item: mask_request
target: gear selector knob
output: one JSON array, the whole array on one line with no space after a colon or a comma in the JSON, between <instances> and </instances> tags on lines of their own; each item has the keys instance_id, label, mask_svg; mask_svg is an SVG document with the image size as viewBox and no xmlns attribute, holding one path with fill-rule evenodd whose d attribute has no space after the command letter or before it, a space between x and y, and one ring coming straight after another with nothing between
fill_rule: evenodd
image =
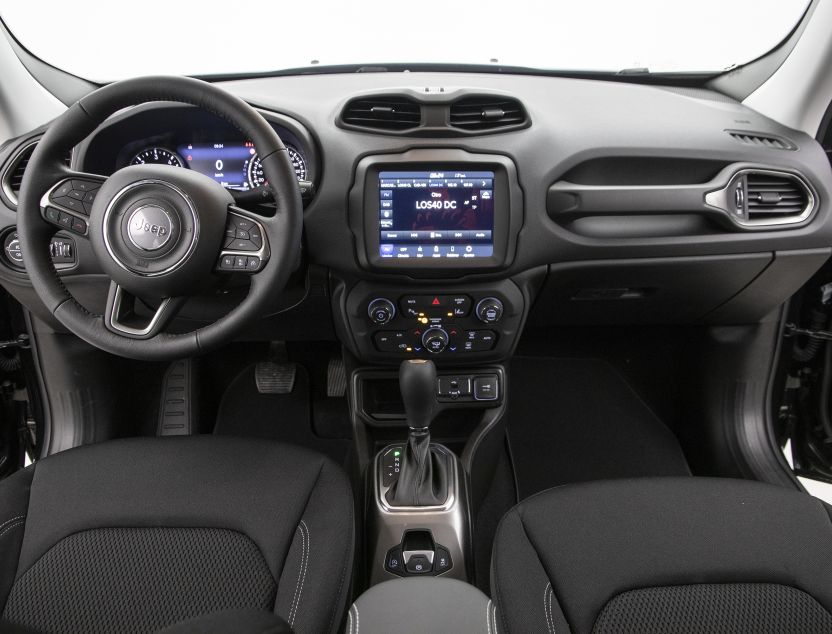
<instances>
[{"instance_id":1,"label":"gear selector knob","mask_svg":"<svg viewBox=\"0 0 832 634\"><path fill-rule=\"evenodd\" d=\"M435 364L429 360L414 359L403 361L400 367L399 374L400 389L404 405L408 424L411 430L427 431L436 413L437 406L436 389L437 374Z\"/></svg>"}]
</instances>

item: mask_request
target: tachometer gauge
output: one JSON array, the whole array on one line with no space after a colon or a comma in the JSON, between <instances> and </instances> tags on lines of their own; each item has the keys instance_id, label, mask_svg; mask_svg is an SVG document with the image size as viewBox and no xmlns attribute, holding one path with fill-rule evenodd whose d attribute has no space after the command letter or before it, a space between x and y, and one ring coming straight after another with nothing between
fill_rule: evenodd
<instances>
[{"instance_id":1,"label":"tachometer gauge","mask_svg":"<svg viewBox=\"0 0 832 634\"><path fill-rule=\"evenodd\" d=\"M287 149L288 155L293 166L298 180L300 181L307 180L307 166L304 158L297 149L288 144Z\"/></svg>"},{"instance_id":2,"label":"tachometer gauge","mask_svg":"<svg viewBox=\"0 0 832 634\"><path fill-rule=\"evenodd\" d=\"M254 155L247 163L247 177L249 188L254 189L263 186L266 182L265 175L258 155ZM292 146L286 145L289 158L295 171L296 177L299 181L303 181L307 179L308 172L306 161L297 149Z\"/></svg>"},{"instance_id":3,"label":"tachometer gauge","mask_svg":"<svg viewBox=\"0 0 832 634\"><path fill-rule=\"evenodd\" d=\"M179 167L185 167L185 161L176 153L161 147L150 147L143 150L133 157L130 163L131 165L150 164L164 164Z\"/></svg>"}]
</instances>

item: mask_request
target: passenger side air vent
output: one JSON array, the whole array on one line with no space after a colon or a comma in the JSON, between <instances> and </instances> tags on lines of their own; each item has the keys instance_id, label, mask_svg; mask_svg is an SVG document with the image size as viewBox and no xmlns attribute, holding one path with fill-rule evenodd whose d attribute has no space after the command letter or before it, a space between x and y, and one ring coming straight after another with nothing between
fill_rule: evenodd
<instances>
[{"instance_id":1,"label":"passenger side air vent","mask_svg":"<svg viewBox=\"0 0 832 634\"><path fill-rule=\"evenodd\" d=\"M450 127L473 132L501 131L523 127L528 124L528 116L522 104L517 99L502 97L485 97L471 97L462 99L450 105L449 120Z\"/></svg>"},{"instance_id":2,"label":"passenger side air vent","mask_svg":"<svg viewBox=\"0 0 832 634\"><path fill-rule=\"evenodd\" d=\"M773 135L751 132L735 130L727 130L728 134L736 140L747 145L783 150L795 150L796 146L786 138Z\"/></svg>"},{"instance_id":3,"label":"passenger side air vent","mask_svg":"<svg viewBox=\"0 0 832 634\"><path fill-rule=\"evenodd\" d=\"M16 207L18 202L18 196L26 168L37 144L37 140L20 147L7 164L0 178L0 185L5 196L12 205ZM65 161L68 167L70 163L69 155Z\"/></svg>"},{"instance_id":4,"label":"passenger side air vent","mask_svg":"<svg viewBox=\"0 0 832 634\"><path fill-rule=\"evenodd\" d=\"M341 118L343 123L349 126L368 129L400 131L418 127L421 123L422 115L420 104L408 98L393 96L383 97L358 98L350 101L343 110Z\"/></svg>"},{"instance_id":5,"label":"passenger side air vent","mask_svg":"<svg viewBox=\"0 0 832 634\"><path fill-rule=\"evenodd\" d=\"M747 216L749 221L764 224L773 221L798 221L805 217L804 213L811 210L812 195L802 182L793 176L783 173L750 172L746 176L746 186Z\"/></svg>"}]
</instances>

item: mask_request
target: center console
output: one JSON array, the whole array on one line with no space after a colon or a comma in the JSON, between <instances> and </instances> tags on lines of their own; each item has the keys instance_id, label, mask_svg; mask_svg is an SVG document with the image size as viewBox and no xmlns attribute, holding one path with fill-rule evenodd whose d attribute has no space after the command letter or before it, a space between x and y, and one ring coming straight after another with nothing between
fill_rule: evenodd
<instances>
[{"instance_id":1,"label":"center console","mask_svg":"<svg viewBox=\"0 0 832 634\"><path fill-rule=\"evenodd\" d=\"M495 462L503 456L503 418L507 384L504 363L514 352L541 270L510 276L507 272L514 260L523 213L523 197L513 161L499 154L477 154L458 149L415 149L403 153L367 156L359 162L349 200L349 219L361 274L333 272L332 299L338 337L352 354L353 369L350 379L357 464L367 478L366 520L367 584L372 587L385 581L436 578L473 581L472 520L492 481Z\"/></svg>"}]
</instances>

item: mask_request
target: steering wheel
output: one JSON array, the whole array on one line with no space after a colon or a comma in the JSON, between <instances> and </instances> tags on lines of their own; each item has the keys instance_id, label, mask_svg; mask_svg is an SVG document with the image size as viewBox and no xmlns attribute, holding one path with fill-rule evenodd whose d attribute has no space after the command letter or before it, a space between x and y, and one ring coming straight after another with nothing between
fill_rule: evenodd
<instances>
[{"instance_id":1,"label":"steering wheel","mask_svg":"<svg viewBox=\"0 0 832 634\"><path fill-rule=\"evenodd\" d=\"M190 78L161 76L137 78L111 84L83 97L53 122L36 147L25 172L19 196L17 229L27 271L35 291L55 318L78 337L109 353L140 360L170 360L204 353L232 340L243 327L261 317L271 298L283 289L297 259L301 242L302 204L294 170L285 147L273 128L246 102L208 83ZM198 106L227 120L253 142L276 202L276 213L268 218L236 207L230 193L211 178L187 169L164 165L132 165L119 170L108 177L72 171L64 165L64 157L113 113L130 106L153 101L171 101ZM94 256L111 281L104 315L91 314L66 290L49 256L50 239L58 228L90 241ZM210 285L217 275L250 274L251 282L247 296L234 309L210 325L183 335L163 332L187 299ZM133 309L138 298L157 308L150 320L138 318Z\"/></svg>"}]
</instances>

